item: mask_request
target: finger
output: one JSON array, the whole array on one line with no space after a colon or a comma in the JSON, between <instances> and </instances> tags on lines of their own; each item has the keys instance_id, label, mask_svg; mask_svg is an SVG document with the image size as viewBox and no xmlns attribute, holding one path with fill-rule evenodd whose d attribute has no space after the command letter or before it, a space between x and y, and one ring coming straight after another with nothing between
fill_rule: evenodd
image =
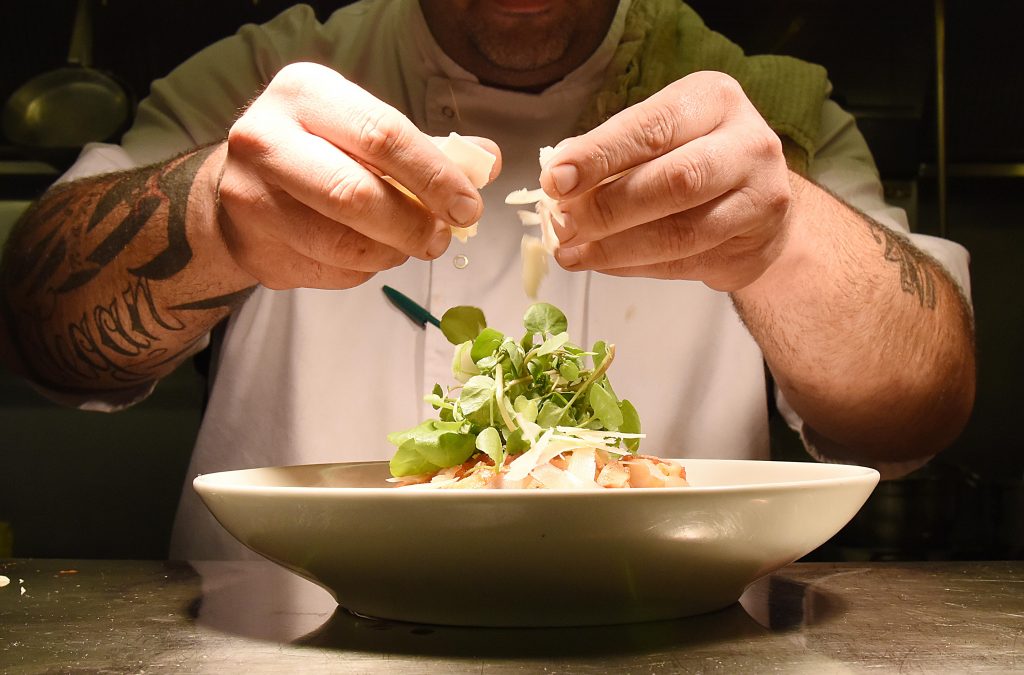
<instances>
[{"instance_id":1,"label":"finger","mask_svg":"<svg viewBox=\"0 0 1024 675\"><path fill-rule=\"evenodd\" d=\"M364 235L409 255L425 257L437 230L434 217L421 206L387 183L323 138L293 129L276 129L273 136L262 136L263 141L258 148L232 146L232 150L246 154L262 182L282 189L296 200L335 222L344 223Z\"/></svg>"},{"instance_id":2,"label":"finger","mask_svg":"<svg viewBox=\"0 0 1024 675\"><path fill-rule=\"evenodd\" d=\"M333 267L305 256L282 244L261 227L247 227L242 237L238 227L224 224L221 228L228 246L236 262L262 285L273 290L283 290L302 287L338 290L352 288L370 279L375 273Z\"/></svg>"},{"instance_id":3,"label":"finger","mask_svg":"<svg viewBox=\"0 0 1024 675\"><path fill-rule=\"evenodd\" d=\"M692 209L634 227L607 237L575 246L561 245L555 252L556 260L565 268L571 270L607 270L665 263L690 257L714 248L748 227L743 221L748 217L748 201L733 192Z\"/></svg>"},{"instance_id":4,"label":"finger","mask_svg":"<svg viewBox=\"0 0 1024 675\"><path fill-rule=\"evenodd\" d=\"M663 89L641 103L628 107L588 133L562 142L542 169L540 183L547 193L557 198L564 198L587 191L610 177L639 165L710 132L721 124L738 102L745 99L741 88L732 78L720 73L699 72L690 75Z\"/></svg>"},{"instance_id":5,"label":"finger","mask_svg":"<svg viewBox=\"0 0 1024 675\"><path fill-rule=\"evenodd\" d=\"M718 247L683 259L661 263L600 270L604 274L623 277L638 277L668 280L685 280L700 281L712 289L724 292L731 292L744 287L756 280L764 270L768 262L763 251L753 251L744 259L743 264L736 264L735 259L723 252Z\"/></svg>"},{"instance_id":6,"label":"finger","mask_svg":"<svg viewBox=\"0 0 1024 675\"><path fill-rule=\"evenodd\" d=\"M642 165L617 179L599 186L575 198L562 203L562 211L569 214L563 227L555 229L563 245L572 246L601 239L625 231L642 223L652 222L712 202L730 191L745 178L748 167L729 158L741 155L742 145L736 136L720 133L712 133L692 141Z\"/></svg>"},{"instance_id":7,"label":"finger","mask_svg":"<svg viewBox=\"0 0 1024 675\"><path fill-rule=\"evenodd\" d=\"M299 74L309 80L301 85L304 95L294 100L295 114L306 131L322 138L395 179L417 196L430 211L456 225L468 225L479 219L482 203L476 189L462 171L450 160L403 114L328 68L314 67L302 70Z\"/></svg>"},{"instance_id":8,"label":"finger","mask_svg":"<svg viewBox=\"0 0 1024 675\"><path fill-rule=\"evenodd\" d=\"M370 238L343 224L336 222L305 206L283 191L269 191L262 194L259 200L250 206L244 216L248 222L257 223L263 220L262 227L272 238L303 256L334 268L373 273L397 266L407 260L408 256L393 248ZM265 214L274 214L273 220L268 222Z\"/></svg>"}]
</instances>

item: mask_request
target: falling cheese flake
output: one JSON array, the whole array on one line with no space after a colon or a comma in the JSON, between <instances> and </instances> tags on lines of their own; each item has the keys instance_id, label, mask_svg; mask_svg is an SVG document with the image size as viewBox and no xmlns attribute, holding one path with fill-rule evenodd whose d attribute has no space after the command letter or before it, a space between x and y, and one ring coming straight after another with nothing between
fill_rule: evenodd
<instances>
[{"instance_id":1,"label":"falling cheese flake","mask_svg":"<svg viewBox=\"0 0 1024 675\"><path fill-rule=\"evenodd\" d=\"M506 196L505 203L511 205L534 205L534 211L518 210L517 215L524 226L539 226L539 236L525 234L521 243L521 257L523 289L531 299L536 299L540 285L548 271L548 257L552 256L560 244L553 224L563 225L564 217L557 201L546 194L543 189L537 188L532 190L523 188L515 191ZM547 146L540 150L539 160L542 167L554 151L553 147Z\"/></svg>"},{"instance_id":2,"label":"falling cheese flake","mask_svg":"<svg viewBox=\"0 0 1024 675\"><path fill-rule=\"evenodd\" d=\"M6 576L0 575L0 588L4 587L10 584L10 578Z\"/></svg>"}]
</instances>

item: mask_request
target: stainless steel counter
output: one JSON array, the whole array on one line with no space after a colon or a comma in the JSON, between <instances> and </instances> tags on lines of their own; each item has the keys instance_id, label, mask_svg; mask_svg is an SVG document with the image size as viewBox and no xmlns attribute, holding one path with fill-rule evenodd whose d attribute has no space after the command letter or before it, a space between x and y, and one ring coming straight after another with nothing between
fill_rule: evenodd
<instances>
[{"instance_id":1,"label":"stainless steel counter","mask_svg":"<svg viewBox=\"0 0 1024 675\"><path fill-rule=\"evenodd\" d=\"M0 573L11 580L0 592L0 673L78 672L333 672L605 673L798 671L803 673L1024 671L1024 562L851 564L797 563L751 585L739 604L712 614L665 622L582 629L471 629L396 623L355 616L338 607L324 591L269 563L0 560ZM472 582L451 592L473 592Z\"/></svg>"}]
</instances>

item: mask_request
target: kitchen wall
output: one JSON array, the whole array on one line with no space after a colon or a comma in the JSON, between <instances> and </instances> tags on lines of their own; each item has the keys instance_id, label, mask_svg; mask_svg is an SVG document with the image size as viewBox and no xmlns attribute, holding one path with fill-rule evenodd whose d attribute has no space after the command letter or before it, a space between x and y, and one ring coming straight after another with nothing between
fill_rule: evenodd
<instances>
[{"instance_id":1,"label":"kitchen wall","mask_svg":"<svg viewBox=\"0 0 1024 675\"><path fill-rule=\"evenodd\" d=\"M950 449L908 480L881 487L858 519L818 553L817 557L1019 557L1024 551L1022 484L1024 480L1024 389L1024 305L1016 288L1016 273L1024 267L1024 178L1012 175L1024 164L1024 140L1019 121L1024 78L1015 54L1021 16L1020 3L946 1L948 150L952 177L948 186L948 235L972 251L973 297L978 326L979 388L976 410L967 431ZM159 557L165 554L166 538L199 417L203 383L188 366L160 386L151 400L116 416L69 411L48 403L7 372L0 374L0 520L13 530L13 553L24 556L96 556ZM939 232L934 57L934 2L778 0L767 13L763 0L698 0L692 3L714 26L756 52L785 53L821 62L829 69L837 98L855 113L879 161L891 198L907 208L918 232ZM266 20L291 3L284 0L152 0L108 0L95 3L95 64L118 75L139 98L145 95L148 83L201 46L230 33L242 22ZM0 28L0 95L4 98L33 74L60 66L66 56L74 2L43 1L6 6ZM0 142L0 229L56 175L53 169L33 162ZM773 430L776 456L797 459L805 457L792 435L778 423ZM321 17L338 3L315 2ZM0 524L0 557L6 552Z\"/></svg>"}]
</instances>

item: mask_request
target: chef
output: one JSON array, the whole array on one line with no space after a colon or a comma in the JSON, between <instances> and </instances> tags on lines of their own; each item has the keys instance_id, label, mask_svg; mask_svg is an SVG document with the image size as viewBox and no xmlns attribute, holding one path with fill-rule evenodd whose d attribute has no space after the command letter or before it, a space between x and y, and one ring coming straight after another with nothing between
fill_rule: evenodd
<instances>
[{"instance_id":1,"label":"chef","mask_svg":"<svg viewBox=\"0 0 1024 675\"><path fill-rule=\"evenodd\" d=\"M141 400L180 363L209 344L213 355L209 401L187 475L256 466L389 458L386 433L414 425L432 413L421 397L436 383L451 384L451 346L434 327L420 328L386 301L380 288L391 285L437 315L454 305L478 305L497 329L515 335L531 298L523 291L519 254L524 228L503 197L514 189L542 186L567 215L539 298L564 310L574 339L585 346L598 339L617 344L614 385L641 413L647 453L675 456L768 459L768 406L777 404L815 459L871 465L894 477L921 465L955 438L969 416L974 394L973 334L965 250L952 242L908 233L904 214L883 202L878 174L853 118L831 101L824 69L789 57L747 55L675 0L361 0L318 22L309 6L294 6L263 26L251 25L202 51L155 84L120 145L92 145L32 210L11 239L3 265L4 338L17 355L14 365L53 399L88 409L117 410ZM246 554L211 518L186 484L175 524L171 556L198 560ZM478 190L429 137L465 135L496 158L488 186ZM463 243L452 239L452 229L478 223L478 235ZM556 147L541 166L538 149ZM417 196L409 200L385 175Z\"/></svg>"}]
</instances>

